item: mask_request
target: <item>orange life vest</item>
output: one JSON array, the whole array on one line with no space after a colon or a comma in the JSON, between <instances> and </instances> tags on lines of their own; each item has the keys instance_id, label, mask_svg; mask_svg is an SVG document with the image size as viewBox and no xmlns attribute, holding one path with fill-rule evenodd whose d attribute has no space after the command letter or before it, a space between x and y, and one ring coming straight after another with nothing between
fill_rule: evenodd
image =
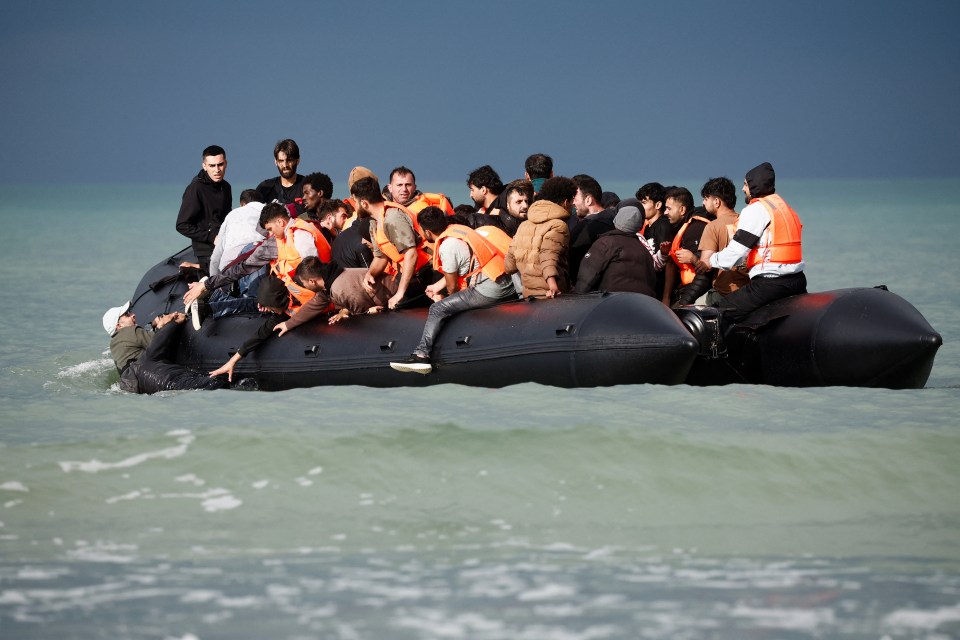
<instances>
[{"instance_id":1,"label":"orange life vest","mask_svg":"<svg viewBox=\"0 0 960 640\"><path fill-rule=\"evenodd\" d=\"M449 216L454 215L454 210L452 205L449 200L445 195L437 193L423 193L415 199L407 207L412 213L416 214L428 206L433 206L441 209Z\"/></svg>"},{"instance_id":2,"label":"orange life vest","mask_svg":"<svg viewBox=\"0 0 960 640\"><path fill-rule=\"evenodd\" d=\"M682 239L690 223L694 220L699 220L709 224L710 220L700 216L692 216L688 221L683 224L673 240L670 252L670 255L679 268L680 278L682 285L687 285L693 282L697 273L691 264L682 264L677 261L676 254L681 247Z\"/></svg>"},{"instance_id":3,"label":"orange life vest","mask_svg":"<svg viewBox=\"0 0 960 640\"><path fill-rule=\"evenodd\" d=\"M479 267L459 277L460 289L465 288L470 277L481 271L492 280L496 280L505 274L504 263L504 257L508 250L512 239L500 228L491 226L483 226L474 230L464 225L454 224L449 226L436 238L433 260L433 267L436 272L444 273L440 255L440 246L447 238L458 238L467 243L470 247Z\"/></svg>"},{"instance_id":4,"label":"orange life vest","mask_svg":"<svg viewBox=\"0 0 960 640\"><path fill-rule=\"evenodd\" d=\"M759 201L768 211L771 222L766 232L767 242L764 246L757 245L748 253L746 263L748 268L767 262L783 264L794 264L802 261L802 253L801 240L802 224L796 212L776 193L751 201L751 204Z\"/></svg>"},{"instance_id":5,"label":"orange life vest","mask_svg":"<svg viewBox=\"0 0 960 640\"><path fill-rule=\"evenodd\" d=\"M292 219L286 227L283 238L277 238L277 258L270 270L284 282L295 302L291 300L291 308L301 305L315 296L314 292L297 284L294 279L294 273L302 258L295 246L293 237L296 230L304 231L311 234L320 260L324 262L329 262L331 258L331 252L329 244L318 227L309 222L298 219Z\"/></svg>"},{"instance_id":6,"label":"orange life vest","mask_svg":"<svg viewBox=\"0 0 960 640\"><path fill-rule=\"evenodd\" d=\"M381 220L377 223L373 241L378 248L392 263L387 268L388 273L398 274L403 260L403 256L392 242L386 236ZM419 239L417 247L417 258L415 267L417 271L431 262L432 257L424 250L423 234L415 214L406 207L394 202L386 201L384 205L384 215L388 209L398 209L410 218L413 228Z\"/></svg>"}]
</instances>

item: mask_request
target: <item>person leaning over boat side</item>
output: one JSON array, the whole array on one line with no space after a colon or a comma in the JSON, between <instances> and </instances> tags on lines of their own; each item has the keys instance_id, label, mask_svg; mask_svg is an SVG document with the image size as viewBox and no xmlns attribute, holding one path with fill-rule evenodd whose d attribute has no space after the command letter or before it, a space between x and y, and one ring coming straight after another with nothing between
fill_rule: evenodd
<instances>
[{"instance_id":1,"label":"person leaning over boat side","mask_svg":"<svg viewBox=\"0 0 960 640\"><path fill-rule=\"evenodd\" d=\"M497 227L481 227L475 230L463 225L451 224L448 216L439 208L427 207L418 214L418 221L427 241L435 243L433 267L436 272L444 274L442 279L427 287L426 292L434 301L430 308L420 341L410 358L402 362L392 362L391 367L399 371L426 374L432 371L431 354L435 338L448 318L468 310L490 307L500 302L517 299L511 277L504 271L503 256L510 242L510 237Z\"/></svg>"},{"instance_id":2,"label":"person leaning over boat side","mask_svg":"<svg viewBox=\"0 0 960 640\"><path fill-rule=\"evenodd\" d=\"M605 208L601 204L602 188L598 182L589 175L580 174L571 178L578 188L573 201L576 214L569 219L579 221L571 225L571 238L568 261L571 283L575 284L582 260L593 244L603 234L615 229L614 220L618 210L614 207Z\"/></svg>"},{"instance_id":3,"label":"person leaning over boat side","mask_svg":"<svg viewBox=\"0 0 960 640\"><path fill-rule=\"evenodd\" d=\"M616 292L621 291L634 292L655 297L655 272L653 258L648 248L638 235L644 219L643 213L636 206L625 206L618 211L614 220L614 230L604 233L597 238L581 261L575 287L575 293L586 293L592 291Z\"/></svg>"},{"instance_id":4,"label":"person leaning over boat side","mask_svg":"<svg viewBox=\"0 0 960 640\"><path fill-rule=\"evenodd\" d=\"M778 299L807 292L801 241L802 225L796 213L775 191L775 172L770 162L765 162L747 172L743 186L747 206L741 211L733 238L723 250L711 255L708 262L711 267L727 270L735 269L745 258L750 278L749 283L720 300L717 306L724 312L723 318L726 324L741 322L754 310Z\"/></svg>"},{"instance_id":5,"label":"person leaning over boat side","mask_svg":"<svg viewBox=\"0 0 960 640\"><path fill-rule=\"evenodd\" d=\"M208 380L221 380L216 377L227 373L227 382L232 382L235 365L245 356L258 348L273 335L275 326L289 318L288 309L291 303L291 295L286 285L273 274L269 274L263 280L259 289L257 299L260 310L264 315L263 320L251 337L245 341L233 356L219 368L209 373Z\"/></svg>"},{"instance_id":6,"label":"person leaning over boat side","mask_svg":"<svg viewBox=\"0 0 960 640\"><path fill-rule=\"evenodd\" d=\"M226 385L171 361L179 338L179 331L187 316L181 313L171 313L156 317L151 324L156 330L151 334L136 324L136 314L129 312L130 302L110 309L103 315L103 327L111 337L110 347L111 355L120 373L120 389L127 392L149 394L169 390L217 389Z\"/></svg>"},{"instance_id":7,"label":"person leaning over boat side","mask_svg":"<svg viewBox=\"0 0 960 640\"><path fill-rule=\"evenodd\" d=\"M539 197L529 208L526 221L521 224L505 257L505 270L509 273L520 272L524 297L535 296L555 297L568 290L567 259L570 238L567 223L576 189L572 179L564 177L553 177L544 182Z\"/></svg>"},{"instance_id":8,"label":"person leaning over boat side","mask_svg":"<svg viewBox=\"0 0 960 640\"><path fill-rule=\"evenodd\" d=\"M700 257L686 249L679 249L676 254L677 260L682 263L695 264L698 271L714 271L712 290L708 293L707 304L715 306L719 299L746 285L749 281L746 268L741 266L731 270L710 269L709 260L711 255L725 248L734 235L739 215L734 209L737 200L735 184L725 176L708 180L700 190L704 209L716 217L705 227L699 243Z\"/></svg>"},{"instance_id":9,"label":"person leaning over boat side","mask_svg":"<svg viewBox=\"0 0 960 640\"><path fill-rule=\"evenodd\" d=\"M406 207L415 214L429 206L435 206L441 209L448 215L454 215L453 205L443 193L423 193L417 189L415 173L405 166L398 166L391 171L388 184L382 192L385 198L402 205Z\"/></svg>"},{"instance_id":10,"label":"person leaning over boat side","mask_svg":"<svg viewBox=\"0 0 960 640\"><path fill-rule=\"evenodd\" d=\"M206 275L209 271L210 257L223 220L232 208L232 194L231 185L224 178L227 166L226 154L223 148L217 145L211 145L203 150L201 169L184 191L175 229L181 234L191 239L194 253L197 258L201 274Z\"/></svg>"},{"instance_id":11,"label":"person leaning over boat side","mask_svg":"<svg viewBox=\"0 0 960 640\"><path fill-rule=\"evenodd\" d=\"M313 291L316 295L304 304L287 320L277 325L274 329L280 336L313 319L324 314L329 314L328 324L335 324L352 315L375 314L384 310L391 296L395 293L396 281L391 279L379 279L373 295L368 294L362 283L367 270L363 268L354 268L344 269L335 262L325 263L314 257L307 257L297 266L294 278L304 287Z\"/></svg>"},{"instance_id":12,"label":"person leaning over boat side","mask_svg":"<svg viewBox=\"0 0 960 640\"><path fill-rule=\"evenodd\" d=\"M274 150L274 161L279 172L279 176L263 180L256 188L263 198L264 203L277 202L284 204L293 204L303 199L303 189L304 177L297 173L297 169L300 162L300 151L296 142L291 139L285 139L276 143ZM327 197L331 197L332 193L327 193Z\"/></svg>"},{"instance_id":13,"label":"person leaning over boat side","mask_svg":"<svg viewBox=\"0 0 960 640\"><path fill-rule=\"evenodd\" d=\"M699 242L704 229L712 220L704 209L694 207L692 194L685 187L673 187L667 190L664 214L677 231L669 247L664 242L660 248L661 254L670 256L671 260L668 264L677 270L677 286L670 294L671 305L694 304L696 300L710 289L712 278L712 273L698 271L693 265L682 263L677 259L676 254L681 248L690 250L699 256Z\"/></svg>"},{"instance_id":14,"label":"person leaning over boat side","mask_svg":"<svg viewBox=\"0 0 960 640\"><path fill-rule=\"evenodd\" d=\"M426 251L423 238L417 226L414 214L398 203L388 202L383 198L379 185L375 179L368 177L356 181L351 188L351 194L361 212L372 219L370 230L374 258L364 280L368 293L373 295L378 279L388 276L398 277L396 294L390 298L388 305L390 309L409 306L424 306L428 300L424 294L424 289L433 279L430 256Z\"/></svg>"},{"instance_id":15,"label":"person leaning over boat side","mask_svg":"<svg viewBox=\"0 0 960 640\"><path fill-rule=\"evenodd\" d=\"M296 218L290 218L285 206L275 203L265 205L260 217L260 226L267 230L275 240L277 245L277 259L272 262L270 271L285 284L291 296L291 308L301 305L314 296L313 292L300 286L293 278L294 271L303 258L310 256L318 257L325 262L330 262L331 253L329 244L316 225Z\"/></svg>"}]
</instances>

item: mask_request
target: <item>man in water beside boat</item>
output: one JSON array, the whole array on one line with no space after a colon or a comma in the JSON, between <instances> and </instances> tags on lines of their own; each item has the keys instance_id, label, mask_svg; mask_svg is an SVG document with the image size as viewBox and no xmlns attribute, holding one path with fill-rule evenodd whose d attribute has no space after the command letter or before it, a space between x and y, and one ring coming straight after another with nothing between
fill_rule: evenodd
<instances>
[{"instance_id":1,"label":"man in water beside boat","mask_svg":"<svg viewBox=\"0 0 960 640\"><path fill-rule=\"evenodd\" d=\"M232 196L231 185L225 179L227 164L225 150L216 144L203 149L201 169L184 191L175 229L181 234L191 239L194 253L198 260L199 270L203 276L209 272L210 257L214 248L214 243L224 219L232 208Z\"/></svg>"},{"instance_id":2,"label":"man in water beside boat","mask_svg":"<svg viewBox=\"0 0 960 640\"><path fill-rule=\"evenodd\" d=\"M420 342L409 358L402 362L391 362L391 367L397 371L425 374L432 372L431 355L434 341L444 322L450 317L468 310L490 307L498 303L517 299L511 277L504 270L503 257L510 243L510 237L497 227L481 227L475 230L463 225L450 224L448 215L437 207L427 207L418 214L418 223L427 241L434 243L433 270L444 275L442 279L427 287L426 292L434 301L430 307Z\"/></svg>"},{"instance_id":3,"label":"man in water beside boat","mask_svg":"<svg viewBox=\"0 0 960 640\"><path fill-rule=\"evenodd\" d=\"M172 313L159 316L152 322L155 332L148 332L136 324L136 314L129 312L130 302L110 309L103 315L103 327L111 337L110 346L111 355L120 374L120 389L127 392L149 394L169 390L216 389L225 387L226 383L172 362L179 339L179 332L187 317L182 313Z\"/></svg>"}]
</instances>

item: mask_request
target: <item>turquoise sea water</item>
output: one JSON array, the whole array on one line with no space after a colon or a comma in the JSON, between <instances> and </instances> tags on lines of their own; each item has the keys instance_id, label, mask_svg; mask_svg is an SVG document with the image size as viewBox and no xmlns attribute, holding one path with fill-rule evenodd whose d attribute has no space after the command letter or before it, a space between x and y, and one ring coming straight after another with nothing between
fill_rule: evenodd
<instances>
[{"instance_id":1,"label":"turquoise sea water","mask_svg":"<svg viewBox=\"0 0 960 640\"><path fill-rule=\"evenodd\" d=\"M0 187L0 217L10 239L2 279L7 304L0 320L0 638L241 638L917 638L960 637L960 287L955 276L960 260L948 243L960 233L959 180L936 181L784 183L779 190L803 217L810 290L883 284L913 302L945 339L924 390L786 389L744 385L715 388L636 386L567 390L530 384L495 390L451 386L422 389L323 388L276 393L198 392L139 397L119 393L100 318L104 310L128 299L144 270L187 244L172 228L182 187ZM461 185L425 185L465 201ZM637 185L604 185L626 195Z\"/></svg>"}]
</instances>

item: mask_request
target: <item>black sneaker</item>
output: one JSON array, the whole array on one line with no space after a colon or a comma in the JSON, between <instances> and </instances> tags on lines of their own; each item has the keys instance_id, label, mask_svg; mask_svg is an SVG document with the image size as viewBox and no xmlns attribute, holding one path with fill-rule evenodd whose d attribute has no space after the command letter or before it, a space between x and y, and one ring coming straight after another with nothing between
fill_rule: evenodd
<instances>
[{"instance_id":1,"label":"black sneaker","mask_svg":"<svg viewBox=\"0 0 960 640\"><path fill-rule=\"evenodd\" d=\"M395 370L403 372L418 373L424 375L428 374L432 371L432 367L430 358L414 354L407 359L401 362L391 362L390 366Z\"/></svg>"}]
</instances>

